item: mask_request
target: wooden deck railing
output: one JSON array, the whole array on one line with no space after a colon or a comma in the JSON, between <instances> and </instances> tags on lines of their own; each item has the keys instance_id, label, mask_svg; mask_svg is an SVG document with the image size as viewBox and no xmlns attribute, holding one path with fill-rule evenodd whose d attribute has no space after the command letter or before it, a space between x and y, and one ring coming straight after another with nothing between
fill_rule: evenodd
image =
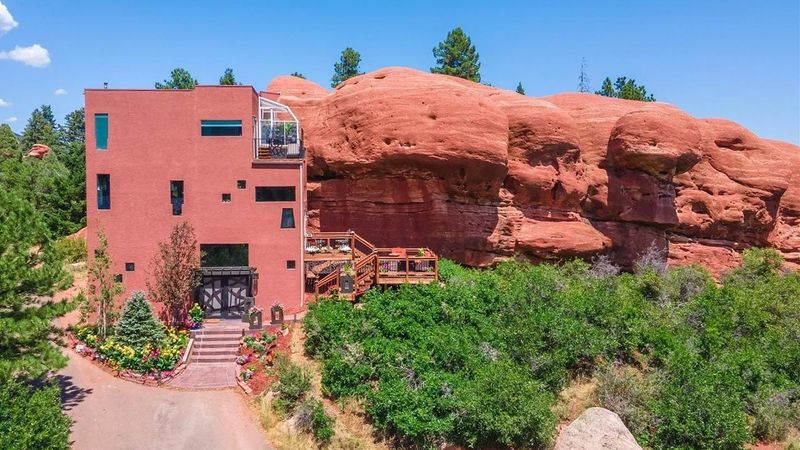
<instances>
[{"instance_id":1,"label":"wooden deck railing","mask_svg":"<svg viewBox=\"0 0 800 450\"><path fill-rule=\"evenodd\" d=\"M374 284L383 285L393 285L405 283L428 283L438 280L438 256L428 248L377 248L354 232L350 231L341 233L325 232L315 233L306 239L307 251L307 259L320 260L334 259L342 262L343 259L352 261L354 273L354 292L356 296L361 294ZM315 282L315 293L319 295L327 295L335 289L339 289L339 278L342 269L336 269ZM348 246L342 251L344 245Z\"/></svg>"}]
</instances>

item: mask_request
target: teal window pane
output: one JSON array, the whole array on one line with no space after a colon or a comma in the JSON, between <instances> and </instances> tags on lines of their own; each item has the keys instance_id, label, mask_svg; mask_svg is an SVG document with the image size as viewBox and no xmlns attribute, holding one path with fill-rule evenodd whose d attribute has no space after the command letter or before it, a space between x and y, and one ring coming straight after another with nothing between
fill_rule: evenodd
<instances>
[{"instance_id":1,"label":"teal window pane","mask_svg":"<svg viewBox=\"0 0 800 450\"><path fill-rule=\"evenodd\" d=\"M109 132L108 125L108 114L103 113L95 114L95 132L96 148L103 150L108 148L108 136Z\"/></svg>"},{"instance_id":2,"label":"teal window pane","mask_svg":"<svg viewBox=\"0 0 800 450\"><path fill-rule=\"evenodd\" d=\"M242 124L241 120L201 120L201 136L242 136Z\"/></svg>"}]
</instances>

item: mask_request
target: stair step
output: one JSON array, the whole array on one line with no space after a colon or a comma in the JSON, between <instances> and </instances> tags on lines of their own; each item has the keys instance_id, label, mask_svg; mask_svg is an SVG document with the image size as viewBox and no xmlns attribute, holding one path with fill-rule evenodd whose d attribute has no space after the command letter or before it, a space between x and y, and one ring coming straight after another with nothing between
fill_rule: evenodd
<instances>
[{"instance_id":1,"label":"stair step","mask_svg":"<svg viewBox=\"0 0 800 450\"><path fill-rule=\"evenodd\" d=\"M243 330L239 328L203 328L205 329L192 330L192 335L205 335L228 334L237 334L241 336Z\"/></svg>"},{"instance_id":2,"label":"stair step","mask_svg":"<svg viewBox=\"0 0 800 450\"><path fill-rule=\"evenodd\" d=\"M193 349L192 355L200 356L211 355L232 355L236 356L238 349L231 348L227 349Z\"/></svg>"},{"instance_id":3,"label":"stair step","mask_svg":"<svg viewBox=\"0 0 800 450\"><path fill-rule=\"evenodd\" d=\"M194 338L196 342L200 341L207 342L237 342L241 339L241 335L210 335L208 336L198 336Z\"/></svg>"},{"instance_id":4,"label":"stair step","mask_svg":"<svg viewBox=\"0 0 800 450\"><path fill-rule=\"evenodd\" d=\"M221 356L213 356L211 357L202 357L192 358L191 361L193 363L213 363L230 362L234 362L237 356L229 356L225 357Z\"/></svg>"},{"instance_id":5,"label":"stair step","mask_svg":"<svg viewBox=\"0 0 800 450\"><path fill-rule=\"evenodd\" d=\"M216 349L223 348L239 348L239 342L216 342L218 341L209 342L195 341L192 348L218 348Z\"/></svg>"}]
</instances>

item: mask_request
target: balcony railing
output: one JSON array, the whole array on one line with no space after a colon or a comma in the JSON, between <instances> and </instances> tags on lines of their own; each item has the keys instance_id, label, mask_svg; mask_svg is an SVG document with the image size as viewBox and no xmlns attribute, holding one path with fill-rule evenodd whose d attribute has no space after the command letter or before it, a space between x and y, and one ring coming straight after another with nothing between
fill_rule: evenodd
<instances>
[{"instance_id":1,"label":"balcony railing","mask_svg":"<svg viewBox=\"0 0 800 450\"><path fill-rule=\"evenodd\" d=\"M254 121L254 160L285 159L299 159L303 158L302 134L299 122L296 117L287 106L265 98L259 98L259 115Z\"/></svg>"},{"instance_id":2,"label":"balcony railing","mask_svg":"<svg viewBox=\"0 0 800 450\"><path fill-rule=\"evenodd\" d=\"M254 160L286 159L300 159L304 158L304 150L301 142L293 142L285 143L280 140L275 140L267 138L256 138L254 141Z\"/></svg>"}]
</instances>

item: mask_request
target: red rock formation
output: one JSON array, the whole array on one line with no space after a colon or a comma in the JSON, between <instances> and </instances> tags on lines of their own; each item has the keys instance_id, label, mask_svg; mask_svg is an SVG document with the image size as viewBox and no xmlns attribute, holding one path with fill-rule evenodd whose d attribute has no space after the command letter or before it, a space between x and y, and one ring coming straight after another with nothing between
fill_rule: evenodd
<instances>
[{"instance_id":1,"label":"red rock formation","mask_svg":"<svg viewBox=\"0 0 800 450\"><path fill-rule=\"evenodd\" d=\"M46 145L40 144L34 144L31 148L27 155L29 157L40 159L44 158L50 152L50 148Z\"/></svg>"},{"instance_id":2,"label":"red rock formation","mask_svg":"<svg viewBox=\"0 0 800 450\"><path fill-rule=\"evenodd\" d=\"M451 258L476 266L519 255L540 261L608 253L625 267L652 243L668 251L672 264L706 263L716 274L739 262L738 252L749 246L774 246L783 252L789 262L800 265L800 148L794 145L761 139L733 122L718 119L698 120L668 104L630 101L576 93L533 98L455 78L403 68L386 68L347 80L331 92L311 82L294 77L278 77L266 88L295 110L302 123L309 167L309 223L324 230L354 229L376 244L426 245Z\"/></svg>"}]
</instances>

